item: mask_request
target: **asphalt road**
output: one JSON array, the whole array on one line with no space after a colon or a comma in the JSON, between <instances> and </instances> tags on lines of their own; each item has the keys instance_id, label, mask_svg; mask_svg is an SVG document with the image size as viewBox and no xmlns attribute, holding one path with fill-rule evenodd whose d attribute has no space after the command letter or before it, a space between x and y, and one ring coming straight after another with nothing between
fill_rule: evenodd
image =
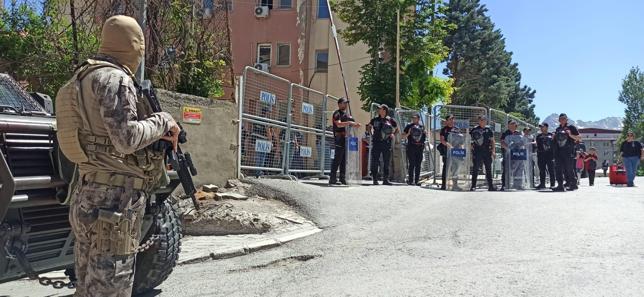
<instances>
[{"instance_id":1,"label":"asphalt road","mask_svg":"<svg viewBox=\"0 0 644 297\"><path fill-rule=\"evenodd\" d=\"M644 296L644 188L610 187L606 178L598 178L595 188L582 185L579 191L562 193L528 191L522 192L446 192L407 186L369 186L345 188L331 188L284 181L265 181L293 195L300 209L326 230L313 236L290 243L278 248L232 259L206 262L178 267L153 296L464 296ZM33 282L20 281L0 286L0 295L26 296L24 292L42 292Z\"/></svg>"}]
</instances>

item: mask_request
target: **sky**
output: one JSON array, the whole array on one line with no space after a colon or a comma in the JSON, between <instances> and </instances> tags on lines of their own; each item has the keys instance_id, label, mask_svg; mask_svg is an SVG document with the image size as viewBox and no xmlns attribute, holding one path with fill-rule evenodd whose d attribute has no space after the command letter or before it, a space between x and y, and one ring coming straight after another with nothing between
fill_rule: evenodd
<instances>
[{"instance_id":1,"label":"sky","mask_svg":"<svg viewBox=\"0 0 644 297\"><path fill-rule=\"evenodd\" d=\"M632 67L637 66L644 70L644 0L618 0L614 1L582 0L480 0L488 9L488 15L505 36L507 49L513 52L513 61L518 63L522 76L522 83L536 89L535 112L542 119L553 113L566 112L572 120L597 120L610 116L623 116L625 106L617 100L623 79Z\"/></svg>"}]
</instances>

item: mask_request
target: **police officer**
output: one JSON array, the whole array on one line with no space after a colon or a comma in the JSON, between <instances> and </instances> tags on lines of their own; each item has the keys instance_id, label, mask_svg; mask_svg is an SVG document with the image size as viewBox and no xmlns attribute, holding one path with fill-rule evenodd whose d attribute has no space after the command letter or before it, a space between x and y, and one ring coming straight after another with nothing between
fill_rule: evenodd
<instances>
[{"instance_id":1,"label":"police officer","mask_svg":"<svg viewBox=\"0 0 644 297\"><path fill-rule=\"evenodd\" d=\"M66 157L78 166L78 175L71 190L70 222L75 238L74 255L77 281L75 296L132 296L135 256L141 236L141 227L149 193L166 180L163 152L157 152L149 148L152 143L161 139L169 140L176 149L180 128L170 115L164 112L153 113L148 100L138 100L133 72L138 66L144 51L144 34L135 19L125 16L114 16L107 19L103 27L98 55L82 64L71 79L59 90L56 100L59 145Z\"/></svg>"},{"instance_id":2,"label":"police officer","mask_svg":"<svg viewBox=\"0 0 644 297\"><path fill-rule=\"evenodd\" d=\"M568 124L568 119L566 113L559 114L559 123L560 123L555 132L555 159L556 177L558 185L553 191L575 190L578 188L575 170L575 144L581 141L581 137L576 127ZM564 180L565 179L566 183L564 186Z\"/></svg>"},{"instance_id":3,"label":"police officer","mask_svg":"<svg viewBox=\"0 0 644 297\"><path fill-rule=\"evenodd\" d=\"M403 137L407 139L407 147L406 152L408 164L408 175L407 184L420 186L419 180L420 176L421 165L423 158L423 154L426 138L426 132L424 128L420 123L420 118L418 114L414 114L412 117L412 122L405 127L403 131L404 132Z\"/></svg>"},{"instance_id":4,"label":"police officer","mask_svg":"<svg viewBox=\"0 0 644 297\"><path fill-rule=\"evenodd\" d=\"M538 134L536 138L538 167L540 176L540 184L536 188L537 190L546 188L546 170L550 179L550 187L554 189L555 185L554 152L554 146L553 133L548 132L549 124L544 122L539 126L541 133Z\"/></svg>"},{"instance_id":5,"label":"police officer","mask_svg":"<svg viewBox=\"0 0 644 297\"><path fill-rule=\"evenodd\" d=\"M337 100L338 108L332 115L334 139L335 142L334 157L331 170L329 185L333 185L337 184L337 171L340 170L339 183L347 185L346 178L346 127L360 127L360 124L354 121L354 120L347 112L348 105L349 101L345 98L341 98Z\"/></svg>"},{"instance_id":6,"label":"police officer","mask_svg":"<svg viewBox=\"0 0 644 297\"><path fill-rule=\"evenodd\" d=\"M442 170L442 181L441 190L446 190L447 182L447 151L452 145L448 142L448 138L449 134L457 130L454 126L455 117L451 114L446 116L444 126L440 131L440 143L437 148L442 157L442 161L443 165Z\"/></svg>"},{"instance_id":7,"label":"police officer","mask_svg":"<svg viewBox=\"0 0 644 297\"><path fill-rule=\"evenodd\" d=\"M368 128L372 133L372 156L371 171L374 185L378 185L378 173L380 156L382 156L383 162L383 185L391 185L388 179L389 175L389 170L392 148L392 144L398 131L397 122L392 118L388 116L389 108L386 104L381 104L378 109L378 116L372 119L368 124Z\"/></svg>"},{"instance_id":8,"label":"police officer","mask_svg":"<svg viewBox=\"0 0 644 297\"><path fill-rule=\"evenodd\" d=\"M514 120L510 120L508 123L508 129L500 136L503 157L502 164L502 186L500 191L505 191L506 181L506 176L509 172L506 172L506 165L509 160L506 160L507 156L506 152L509 148L505 140L507 136L516 135L521 135L521 132L517 131L517 122Z\"/></svg>"},{"instance_id":9,"label":"police officer","mask_svg":"<svg viewBox=\"0 0 644 297\"><path fill-rule=\"evenodd\" d=\"M470 191L475 191L478 177L479 170L482 164L485 166L485 173L489 191L497 191L493 184L492 177L492 159L496 156L495 149L494 133L491 128L487 126L487 118L484 114L478 117L479 125L471 130L470 133L472 141L473 153L473 161L474 165L472 169L472 181Z\"/></svg>"}]
</instances>

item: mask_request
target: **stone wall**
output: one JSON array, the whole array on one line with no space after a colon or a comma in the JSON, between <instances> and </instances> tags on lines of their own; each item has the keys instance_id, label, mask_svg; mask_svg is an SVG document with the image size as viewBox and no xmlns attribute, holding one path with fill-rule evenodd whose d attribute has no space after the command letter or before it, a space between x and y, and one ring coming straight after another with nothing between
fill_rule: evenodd
<instances>
[{"instance_id":1,"label":"stone wall","mask_svg":"<svg viewBox=\"0 0 644 297\"><path fill-rule=\"evenodd\" d=\"M224 185L228 179L236 178L237 172L237 154L236 145L238 141L238 107L234 102L217 100L172 92L157 89L157 95L164 111L168 112L186 129L188 142L182 145L183 151L190 153L198 173L194 178L196 184L213 183L219 185ZM202 113L202 120L200 124L192 124L183 122L182 110L184 106L199 108Z\"/></svg>"}]
</instances>

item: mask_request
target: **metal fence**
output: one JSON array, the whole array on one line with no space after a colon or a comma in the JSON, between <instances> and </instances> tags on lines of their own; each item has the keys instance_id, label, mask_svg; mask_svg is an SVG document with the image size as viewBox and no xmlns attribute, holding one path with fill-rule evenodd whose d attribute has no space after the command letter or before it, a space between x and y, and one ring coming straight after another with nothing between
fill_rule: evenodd
<instances>
[{"instance_id":1,"label":"metal fence","mask_svg":"<svg viewBox=\"0 0 644 297\"><path fill-rule=\"evenodd\" d=\"M301 177L303 173L320 175L322 172L322 165L325 159L324 148L326 145L324 138L326 118L325 113L327 106L327 97L324 93L292 83L291 87L292 105L292 112L290 130L291 134L288 145L287 173L293 173Z\"/></svg>"},{"instance_id":2,"label":"metal fence","mask_svg":"<svg viewBox=\"0 0 644 297\"><path fill-rule=\"evenodd\" d=\"M337 98L300 85L291 83L287 80L251 67L246 67L241 78L240 89L239 148L238 161L239 175L253 176L280 175L303 177L320 177L330 172L334 149L334 144L331 118Z\"/></svg>"},{"instance_id":3,"label":"metal fence","mask_svg":"<svg viewBox=\"0 0 644 297\"><path fill-rule=\"evenodd\" d=\"M285 153L290 139L289 133L282 133L289 129L291 118L287 115L291 114L291 83L287 80L271 74L248 67L244 70L242 81L240 85L241 94L240 107L240 138L238 159L239 169L247 175L258 176L272 174L282 174L286 165ZM284 135L284 139L280 139L280 135Z\"/></svg>"}]
</instances>

